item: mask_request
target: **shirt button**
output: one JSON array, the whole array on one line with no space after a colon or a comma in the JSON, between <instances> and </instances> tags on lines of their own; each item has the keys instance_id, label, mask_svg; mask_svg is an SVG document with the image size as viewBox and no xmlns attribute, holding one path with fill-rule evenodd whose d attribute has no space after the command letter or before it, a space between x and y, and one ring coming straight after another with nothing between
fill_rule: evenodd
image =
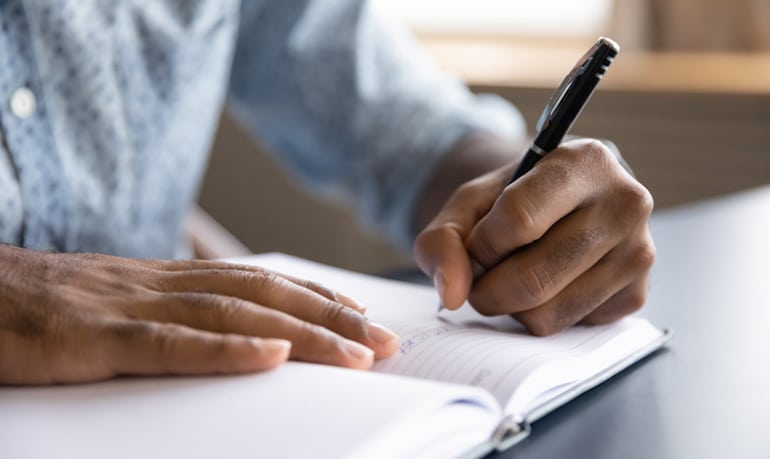
<instances>
[{"instance_id":1,"label":"shirt button","mask_svg":"<svg viewBox=\"0 0 770 459\"><path fill-rule=\"evenodd\" d=\"M19 118L24 119L29 117L36 111L36 99L34 94L28 87L21 87L15 90L10 99L10 108L12 113Z\"/></svg>"}]
</instances>

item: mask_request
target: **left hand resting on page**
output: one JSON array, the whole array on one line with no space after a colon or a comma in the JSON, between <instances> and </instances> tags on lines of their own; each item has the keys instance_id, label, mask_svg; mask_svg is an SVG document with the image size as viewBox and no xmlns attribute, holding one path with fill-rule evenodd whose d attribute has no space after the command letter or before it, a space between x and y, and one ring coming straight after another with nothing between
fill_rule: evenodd
<instances>
[{"instance_id":1,"label":"left hand resting on page","mask_svg":"<svg viewBox=\"0 0 770 459\"><path fill-rule=\"evenodd\" d=\"M446 309L457 309L466 299L480 312L487 315L511 314L536 335L553 334L579 322L595 324L614 321L640 308L645 301L649 271L656 252L647 226L653 203L650 193L625 170L611 151L598 141L576 140L564 144L541 160L531 171L511 185L506 186L517 164L510 164L466 183L457 189L438 214L419 235L415 243L415 257L422 270L432 278Z\"/></svg>"},{"instance_id":2,"label":"left hand resting on page","mask_svg":"<svg viewBox=\"0 0 770 459\"><path fill-rule=\"evenodd\" d=\"M317 284L256 267L212 261L175 261L132 259L94 254L47 253L0 244L0 384L43 384L84 382L110 378L118 375L227 374L261 371L276 367L288 359L365 369L371 367L375 358L384 358L396 351L399 339L392 332L366 319L363 306L348 297Z\"/></svg>"}]
</instances>

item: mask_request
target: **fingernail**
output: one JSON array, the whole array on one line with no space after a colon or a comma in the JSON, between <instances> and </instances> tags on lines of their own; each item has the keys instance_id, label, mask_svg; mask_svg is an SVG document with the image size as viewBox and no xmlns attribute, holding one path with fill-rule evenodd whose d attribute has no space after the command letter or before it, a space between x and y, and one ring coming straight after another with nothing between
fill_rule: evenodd
<instances>
[{"instance_id":1,"label":"fingernail","mask_svg":"<svg viewBox=\"0 0 770 459\"><path fill-rule=\"evenodd\" d=\"M364 345L354 341L345 341L345 349L348 354L357 359L373 359L374 355L374 351Z\"/></svg>"},{"instance_id":2,"label":"fingernail","mask_svg":"<svg viewBox=\"0 0 770 459\"><path fill-rule=\"evenodd\" d=\"M371 322L369 322L367 326L367 332L369 337L374 341L379 344L385 344L399 337L392 331L381 325Z\"/></svg>"},{"instance_id":3,"label":"fingernail","mask_svg":"<svg viewBox=\"0 0 770 459\"><path fill-rule=\"evenodd\" d=\"M359 301L349 296L340 293L336 293L337 298L339 302L352 308L358 311L363 314L367 309L365 305Z\"/></svg>"},{"instance_id":4,"label":"fingernail","mask_svg":"<svg viewBox=\"0 0 770 459\"><path fill-rule=\"evenodd\" d=\"M443 302L444 301L447 288L446 279L441 271L436 271L433 277L433 281L434 285L438 292L439 296Z\"/></svg>"}]
</instances>

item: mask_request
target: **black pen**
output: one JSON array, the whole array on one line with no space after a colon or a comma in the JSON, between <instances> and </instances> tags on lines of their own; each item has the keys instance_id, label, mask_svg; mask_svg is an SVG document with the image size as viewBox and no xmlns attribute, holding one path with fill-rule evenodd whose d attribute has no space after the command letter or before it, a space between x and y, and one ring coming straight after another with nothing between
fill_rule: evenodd
<instances>
[{"instance_id":1,"label":"black pen","mask_svg":"<svg viewBox=\"0 0 770 459\"><path fill-rule=\"evenodd\" d=\"M537 133L531 145L509 181L509 185L530 170L544 155L556 149L572 126L590 98L599 82L619 51L619 45L607 37L600 37L597 41L582 57L564 79L546 106L536 126ZM441 302L438 307L439 314L444 308Z\"/></svg>"},{"instance_id":2,"label":"black pen","mask_svg":"<svg viewBox=\"0 0 770 459\"><path fill-rule=\"evenodd\" d=\"M557 148L589 100L599 82L619 51L619 45L609 38L600 37L578 62L565 78L546 106L536 126L537 135L509 181L510 184L526 173L546 154Z\"/></svg>"}]
</instances>

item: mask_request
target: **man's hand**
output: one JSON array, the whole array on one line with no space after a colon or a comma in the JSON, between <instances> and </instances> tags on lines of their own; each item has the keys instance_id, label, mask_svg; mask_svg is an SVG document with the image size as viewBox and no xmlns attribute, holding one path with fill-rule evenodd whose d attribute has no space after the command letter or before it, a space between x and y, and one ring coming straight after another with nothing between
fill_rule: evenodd
<instances>
[{"instance_id":1,"label":"man's hand","mask_svg":"<svg viewBox=\"0 0 770 459\"><path fill-rule=\"evenodd\" d=\"M536 335L553 334L579 322L596 324L614 321L640 308L646 299L648 275L655 253L647 222L654 205L650 193L625 171L615 156L599 141L577 140L564 144L538 162L529 173L506 187L516 165L510 164L460 186L415 241L415 257L421 269L433 279L445 307L456 310L467 299L479 312L489 315L511 314Z\"/></svg>"},{"instance_id":2,"label":"man's hand","mask_svg":"<svg viewBox=\"0 0 770 459\"><path fill-rule=\"evenodd\" d=\"M264 370L277 366L288 358L365 369L371 366L374 359L388 356L397 349L398 339L392 332L365 319L363 306L349 298L316 284L258 268L217 262L137 260L90 254L53 254L0 245L0 384L40 384L81 382L104 379L119 375L240 373Z\"/></svg>"}]
</instances>

